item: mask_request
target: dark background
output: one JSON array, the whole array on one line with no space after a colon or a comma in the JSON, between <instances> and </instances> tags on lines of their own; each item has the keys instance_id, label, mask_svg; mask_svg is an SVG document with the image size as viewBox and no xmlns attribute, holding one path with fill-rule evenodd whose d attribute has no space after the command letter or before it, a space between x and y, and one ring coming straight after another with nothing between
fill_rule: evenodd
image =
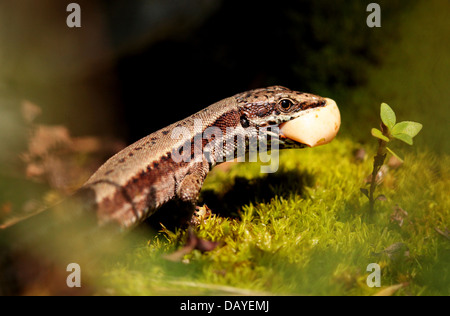
<instances>
[{"instance_id":1,"label":"dark background","mask_svg":"<svg viewBox=\"0 0 450 316\"><path fill-rule=\"evenodd\" d=\"M243 91L275 84L335 99L341 111L342 123L338 138L348 139L369 151L376 144L370 134L370 129L379 125L379 105L384 101L394 108L400 120L407 119L423 123L424 128L413 147L400 148L399 152L423 151L427 148L437 155L449 153L448 129L450 66L450 2L437 0L423 1L390 0L377 1L381 8L381 28L369 28L366 23L368 1L354 0L227 1L211 0L76 0L81 8L81 28L69 28L66 23L68 1L58 0L0 1L0 213L10 214L11 210L36 209L35 200L43 197L51 204L45 193L51 188L70 193L81 185L106 160L123 147L165 126L190 115L217 101ZM40 108L40 113L31 124L24 119L23 106L31 103ZM36 128L43 126L50 129L50 135L35 137L34 144L45 148L38 155L31 145ZM94 144L85 139L77 143L77 137L95 137ZM60 131L51 129L57 125L63 127L62 140Z\"/></svg>"},{"instance_id":2,"label":"dark background","mask_svg":"<svg viewBox=\"0 0 450 316\"><path fill-rule=\"evenodd\" d=\"M80 1L82 27L71 29L66 26L66 5L72 1L10 1L0 4L0 39L3 62L0 68L0 92L9 97L10 107L24 99L29 100L43 109L43 115L38 119L49 124L64 124L75 135L113 135L129 143L173 122L197 111L218 100L249 89L277 84L334 98L345 112L345 90L365 84L367 67L381 64L389 43L396 40L396 24L400 15L410 8L405 1L378 1L382 8L382 28L369 28L366 24L368 1L353 0L339 1L213 1L191 0L167 1L122 0L110 1Z\"/></svg>"}]
</instances>

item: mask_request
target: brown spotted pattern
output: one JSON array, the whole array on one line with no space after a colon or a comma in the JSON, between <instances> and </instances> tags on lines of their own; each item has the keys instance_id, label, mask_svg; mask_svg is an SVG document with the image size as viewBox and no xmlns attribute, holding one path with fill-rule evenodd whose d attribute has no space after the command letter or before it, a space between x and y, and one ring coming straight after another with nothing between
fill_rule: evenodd
<instances>
[{"instance_id":1,"label":"brown spotted pattern","mask_svg":"<svg viewBox=\"0 0 450 316\"><path fill-rule=\"evenodd\" d=\"M190 155L193 159L195 150L202 150L210 140L202 139L200 143L192 141L202 136L203 130L212 126L217 127L222 131L225 141L234 141L236 134L247 136L245 128L280 124L296 117L303 110L324 105L325 101L322 97L290 90L280 85L241 93L218 102L181 121L175 123L143 138L120 152L106 162L89 180L83 188L95 191L95 209L100 225L114 223L125 229L131 228L147 218L168 201L179 199L181 194L194 202L208 171L214 166L215 162L207 162L203 156L199 161L175 162L171 154L175 151L182 154L185 142L190 143ZM186 133L179 138L174 138L172 132L183 127ZM233 135L227 135L227 127L235 127ZM194 123L200 123L200 127L194 128ZM288 142L285 147L290 147Z\"/></svg>"}]
</instances>

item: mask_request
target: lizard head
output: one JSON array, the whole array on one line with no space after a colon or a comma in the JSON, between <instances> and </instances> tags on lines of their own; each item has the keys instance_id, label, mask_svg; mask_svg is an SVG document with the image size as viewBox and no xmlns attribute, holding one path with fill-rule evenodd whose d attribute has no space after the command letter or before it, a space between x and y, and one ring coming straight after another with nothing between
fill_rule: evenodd
<instances>
[{"instance_id":1,"label":"lizard head","mask_svg":"<svg viewBox=\"0 0 450 316\"><path fill-rule=\"evenodd\" d=\"M307 146L313 147L325 144L331 141L336 135L340 126L340 114L335 102L330 99L321 97L313 94L294 91L281 86L274 86L266 88L258 89L235 95L240 114L240 122L243 128L253 128L259 131L265 127L278 127L277 132L266 132L272 136L278 137L281 148L299 148Z\"/></svg>"}]
</instances>

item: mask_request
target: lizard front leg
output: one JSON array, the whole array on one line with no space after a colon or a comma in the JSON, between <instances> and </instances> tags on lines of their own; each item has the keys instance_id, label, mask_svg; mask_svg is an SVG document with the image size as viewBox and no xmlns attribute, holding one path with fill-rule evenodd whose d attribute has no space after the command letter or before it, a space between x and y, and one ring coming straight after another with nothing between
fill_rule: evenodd
<instances>
[{"instance_id":1,"label":"lizard front leg","mask_svg":"<svg viewBox=\"0 0 450 316\"><path fill-rule=\"evenodd\" d=\"M177 187L176 195L178 199L184 202L193 204L194 206L197 201L200 191L204 181L210 169L209 163L205 160L195 164L189 173L182 179L180 183Z\"/></svg>"},{"instance_id":2,"label":"lizard front leg","mask_svg":"<svg viewBox=\"0 0 450 316\"><path fill-rule=\"evenodd\" d=\"M184 214L183 219L189 221L193 215L196 209L196 204L198 200L199 194L202 187L204 181L207 175L210 170L210 164L205 160L201 161L203 162L196 163L191 170L181 181L177 188L176 196L180 210Z\"/></svg>"},{"instance_id":3,"label":"lizard front leg","mask_svg":"<svg viewBox=\"0 0 450 316\"><path fill-rule=\"evenodd\" d=\"M191 162L189 168L183 172L179 173L173 177L175 186L174 187L174 196L158 209L146 222L154 229L158 230L161 228L161 224L168 229L172 230L190 223L196 209L196 205L201 188L208 173L211 168L205 158L202 162Z\"/></svg>"}]
</instances>

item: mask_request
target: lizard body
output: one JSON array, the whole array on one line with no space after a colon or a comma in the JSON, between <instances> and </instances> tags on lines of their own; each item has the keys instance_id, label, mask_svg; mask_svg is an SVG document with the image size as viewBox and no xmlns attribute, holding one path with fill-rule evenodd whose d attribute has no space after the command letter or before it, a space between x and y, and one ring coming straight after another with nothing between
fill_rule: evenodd
<instances>
[{"instance_id":1,"label":"lizard body","mask_svg":"<svg viewBox=\"0 0 450 316\"><path fill-rule=\"evenodd\" d=\"M18 236L26 242L35 240L37 235L52 238L61 232L76 235L80 240L84 232L86 240L93 240L91 233L100 234L98 227L112 227L113 232L128 231L144 221L162 207L168 205L178 213L185 213L184 220L192 215L203 183L209 171L217 164L231 157L236 158L249 152L249 139L257 134L259 142L264 141L271 142L273 135L280 148L304 148L307 141L303 141L290 131L283 134L282 129L270 130L266 127L279 127L299 120L303 127L311 125L322 142L322 129L327 129L330 124L328 120L317 123L319 110L331 108L328 103L334 103L334 108L338 111L334 101L316 95L294 91L279 85L240 93L213 104L181 121L174 123L151 134L124 149L105 162L74 195L61 203L37 215L9 227L0 227L0 234ZM332 128L331 139L336 135L340 122L340 116L337 125ZM212 150L206 150L215 142L222 145ZM85 226L90 229L77 229ZM304 127L302 133L307 134Z\"/></svg>"},{"instance_id":2,"label":"lizard body","mask_svg":"<svg viewBox=\"0 0 450 316\"><path fill-rule=\"evenodd\" d=\"M315 95L290 90L280 85L241 93L213 104L191 116L147 136L118 153L105 163L88 181L80 191L90 191L90 196L96 196L92 204L100 225L113 222L126 229L131 228L151 215L168 201L177 200L186 204L192 211L207 173L216 165L218 157L223 157L238 149L234 141L237 136L250 137L248 130L254 131L269 125L278 125L294 118L305 110L325 105L325 99ZM206 129L212 127L220 129L226 142L232 144L212 158L206 159L204 149L209 140L196 141ZM174 161L173 155L183 150L186 142L191 145L187 154L193 158L189 161ZM286 147L303 147L298 143L287 139L280 143ZM185 134L180 138L175 138L173 132L175 128L184 128ZM201 154L200 159L194 159L196 149Z\"/></svg>"},{"instance_id":3,"label":"lizard body","mask_svg":"<svg viewBox=\"0 0 450 316\"><path fill-rule=\"evenodd\" d=\"M208 127L229 123L236 124L237 114L234 98L227 98L208 107L193 115L149 135L123 150L109 160L88 180L82 190L95 190L97 210L100 223L111 221L117 221L121 226L128 227L146 218L165 203L182 194L188 195L183 199L194 198L197 188L192 187L193 193L189 194L188 184L182 184L188 174L198 174L199 179L204 178L212 166L203 162L186 161L176 162L172 157L173 150L181 148L187 142L192 142L196 133L201 133ZM180 138L173 139L172 132L176 127L183 128L190 133ZM193 128L195 121L201 123L196 132Z\"/></svg>"}]
</instances>

